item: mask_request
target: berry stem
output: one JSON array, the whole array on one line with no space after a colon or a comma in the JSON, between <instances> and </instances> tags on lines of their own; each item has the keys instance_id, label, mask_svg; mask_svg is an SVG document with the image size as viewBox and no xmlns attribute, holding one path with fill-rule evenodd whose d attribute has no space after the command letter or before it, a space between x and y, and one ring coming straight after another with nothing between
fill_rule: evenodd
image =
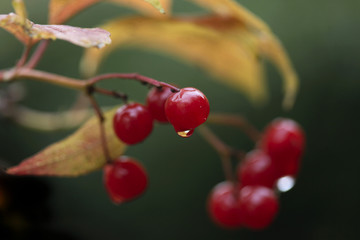
<instances>
[{"instance_id":1,"label":"berry stem","mask_svg":"<svg viewBox=\"0 0 360 240\"><path fill-rule=\"evenodd\" d=\"M255 142L256 142L260 139L261 135L261 134L248 120L241 116L236 114L220 113L213 113L208 117L207 122L212 124L227 125L237 127L241 129L247 136Z\"/></svg>"},{"instance_id":2,"label":"berry stem","mask_svg":"<svg viewBox=\"0 0 360 240\"><path fill-rule=\"evenodd\" d=\"M93 106L95 112L98 117L100 126L100 136L103 150L106 161L106 163L111 163L112 161L112 159L111 159L108 147L107 142L104 124L105 119L101 109L91 92L89 92L88 95L90 101L92 106Z\"/></svg>"},{"instance_id":3,"label":"berry stem","mask_svg":"<svg viewBox=\"0 0 360 240\"><path fill-rule=\"evenodd\" d=\"M99 75L92 78L87 81L89 85L93 85L100 81L107 79L113 78L126 79L131 79L135 80L152 85L156 87L168 87L173 90L177 92L181 90L180 89L164 82L161 82L151 78L135 73L109 73L107 74Z\"/></svg>"},{"instance_id":4,"label":"berry stem","mask_svg":"<svg viewBox=\"0 0 360 240\"><path fill-rule=\"evenodd\" d=\"M50 40L42 40L39 44L38 46L29 60L25 66L25 67L30 68L35 68L38 63L42 57L50 42Z\"/></svg>"},{"instance_id":5,"label":"berry stem","mask_svg":"<svg viewBox=\"0 0 360 240\"><path fill-rule=\"evenodd\" d=\"M235 177L232 170L231 157L234 156L239 159L239 158L243 158L244 154L242 151L235 150L227 145L222 141L207 127L203 125L202 125L198 127L198 131L209 144L214 147L214 148L218 153L219 154L221 159L225 177L227 181L230 181L235 183Z\"/></svg>"},{"instance_id":6,"label":"berry stem","mask_svg":"<svg viewBox=\"0 0 360 240\"><path fill-rule=\"evenodd\" d=\"M18 68L23 66L26 62L29 56L30 50L31 50L31 46L27 45L24 48L24 50L22 55L18 62L17 61L16 67Z\"/></svg>"},{"instance_id":7,"label":"berry stem","mask_svg":"<svg viewBox=\"0 0 360 240\"><path fill-rule=\"evenodd\" d=\"M124 101L124 103L127 103L128 97L125 93L123 93L115 91L104 89L105 88L94 87L93 90L95 92L105 95L111 96L115 98L118 98Z\"/></svg>"}]
</instances>

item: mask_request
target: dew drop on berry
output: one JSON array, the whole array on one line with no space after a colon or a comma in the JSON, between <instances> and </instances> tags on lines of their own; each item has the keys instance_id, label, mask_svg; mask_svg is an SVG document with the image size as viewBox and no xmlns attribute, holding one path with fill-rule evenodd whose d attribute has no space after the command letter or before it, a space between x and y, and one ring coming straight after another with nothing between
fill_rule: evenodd
<instances>
[{"instance_id":1,"label":"dew drop on berry","mask_svg":"<svg viewBox=\"0 0 360 240\"><path fill-rule=\"evenodd\" d=\"M277 189L281 192L286 192L290 190L294 187L295 183L295 180L293 176L284 176L280 178L277 181L276 185Z\"/></svg>"},{"instance_id":2,"label":"dew drop on berry","mask_svg":"<svg viewBox=\"0 0 360 240\"><path fill-rule=\"evenodd\" d=\"M180 131L176 133L181 137L186 138L187 138L191 136L193 134L194 130L195 129L191 129L191 130Z\"/></svg>"}]
</instances>

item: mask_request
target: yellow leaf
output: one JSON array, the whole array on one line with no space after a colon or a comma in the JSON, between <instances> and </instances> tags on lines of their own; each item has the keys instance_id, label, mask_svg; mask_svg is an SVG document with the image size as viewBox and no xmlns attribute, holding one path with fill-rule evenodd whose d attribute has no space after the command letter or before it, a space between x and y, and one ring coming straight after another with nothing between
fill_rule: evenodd
<instances>
[{"instance_id":1,"label":"yellow leaf","mask_svg":"<svg viewBox=\"0 0 360 240\"><path fill-rule=\"evenodd\" d=\"M13 0L12 3L14 9L16 14L19 16L21 24L24 25L25 25L27 17L27 12L26 7L23 1L21 0Z\"/></svg>"},{"instance_id":2,"label":"yellow leaf","mask_svg":"<svg viewBox=\"0 0 360 240\"><path fill-rule=\"evenodd\" d=\"M232 17L238 19L249 27L253 28L257 30L266 31L270 31L269 27L260 19L252 13L242 6L235 1L231 0L189 0L205 8L210 10L218 15L225 17Z\"/></svg>"},{"instance_id":3,"label":"yellow leaf","mask_svg":"<svg viewBox=\"0 0 360 240\"><path fill-rule=\"evenodd\" d=\"M82 10L100 1L101 0L51 0L49 4L49 23L52 24L60 24L64 22Z\"/></svg>"},{"instance_id":4,"label":"yellow leaf","mask_svg":"<svg viewBox=\"0 0 360 240\"><path fill-rule=\"evenodd\" d=\"M17 166L12 167L7 170L7 174L20 175L37 175L60 176L76 176L86 174L102 167L106 161L103 151L100 134L99 121L97 117L93 117L83 125L83 126L70 136L63 140L53 144L31 157L25 160ZM118 140L114 133L112 123L112 118L118 108L105 112L105 125L106 137L111 158L113 159L123 154L125 150L126 145Z\"/></svg>"},{"instance_id":5,"label":"yellow leaf","mask_svg":"<svg viewBox=\"0 0 360 240\"><path fill-rule=\"evenodd\" d=\"M257 35L260 40L259 44L260 54L266 56L271 61L272 61L282 74L284 82L284 88L285 96L283 102L283 106L288 109L291 108L295 100L296 94L298 87L298 77L285 51L280 42L267 25L266 23L249 11L235 1L231 0L189 0L201 6L210 10L220 16L228 18L235 18L244 24L244 26Z\"/></svg>"},{"instance_id":6,"label":"yellow leaf","mask_svg":"<svg viewBox=\"0 0 360 240\"><path fill-rule=\"evenodd\" d=\"M171 10L171 6L172 0L108 0L108 1L120 4L137 10L145 14L154 17L165 17L170 15ZM166 16L164 15L166 12Z\"/></svg>"},{"instance_id":7,"label":"yellow leaf","mask_svg":"<svg viewBox=\"0 0 360 240\"><path fill-rule=\"evenodd\" d=\"M144 0L149 3L153 6L160 11L160 13L164 14L165 12L164 8L162 6L160 1L158 0Z\"/></svg>"},{"instance_id":8,"label":"yellow leaf","mask_svg":"<svg viewBox=\"0 0 360 240\"><path fill-rule=\"evenodd\" d=\"M213 28L189 21L170 19L157 19L141 17L134 17L132 18L115 20L106 24L102 27L111 33L113 42L110 46L100 51L86 51L81 65L83 73L88 76L93 75L106 55L115 49L114 48L126 45L133 45L166 52L202 67L207 71L217 77L216 79L240 90L249 97L252 101L260 101L264 100L266 96L265 85L263 81L262 63L259 60L257 53L257 47L258 39L238 22L234 22L238 28L239 37L236 38L224 36L223 32Z\"/></svg>"},{"instance_id":9,"label":"yellow leaf","mask_svg":"<svg viewBox=\"0 0 360 240\"><path fill-rule=\"evenodd\" d=\"M132 8L149 15L154 16L158 16L162 15L159 11L163 13L166 11L167 13L170 12L171 0L51 0L49 6L49 22L52 24L60 24L66 21L70 18L75 15L79 12L97 3L106 1L118 4Z\"/></svg>"},{"instance_id":10,"label":"yellow leaf","mask_svg":"<svg viewBox=\"0 0 360 240\"><path fill-rule=\"evenodd\" d=\"M27 33L27 31L25 31L24 24L21 17L13 13L9 13L11 14L3 15L5 14L0 15L0 27L3 28L14 35L20 41L27 45L31 44L31 39L32 39ZM24 20L28 23L26 25L32 23L28 20Z\"/></svg>"}]
</instances>

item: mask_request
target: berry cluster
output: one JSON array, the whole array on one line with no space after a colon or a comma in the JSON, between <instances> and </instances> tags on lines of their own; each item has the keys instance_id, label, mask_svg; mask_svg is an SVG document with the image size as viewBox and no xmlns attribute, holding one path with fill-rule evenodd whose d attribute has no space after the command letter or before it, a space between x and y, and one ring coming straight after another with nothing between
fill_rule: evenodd
<instances>
[{"instance_id":1,"label":"berry cluster","mask_svg":"<svg viewBox=\"0 0 360 240\"><path fill-rule=\"evenodd\" d=\"M210 195L208 202L208 207L209 213L213 221L219 225L226 228L237 228L243 226L253 229L262 229L266 227L271 223L278 211L279 205L276 193L274 191L275 184L280 179L288 176L295 177L299 169L300 159L303 152L305 140L304 134L300 126L292 120L288 119L275 119L266 129L256 149L248 153L245 158L237 167L237 180L232 182L230 181L223 182L215 186Z\"/></svg>"},{"instance_id":2,"label":"berry cluster","mask_svg":"<svg viewBox=\"0 0 360 240\"><path fill-rule=\"evenodd\" d=\"M146 99L146 106L139 103L128 103L119 108L113 118L113 124L114 132L120 140L129 145L136 144L146 139L153 130L154 120L160 123L166 123L170 122L180 137L190 137L196 127L205 122L209 114L209 102L203 93L194 88L185 88L181 89L177 92L173 92L169 87L164 87L158 88L154 87L149 92ZM140 195L145 191L147 184L147 176L144 168L134 159L122 156L104 167L104 183L112 201L117 204L133 199Z\"/></svg>"},{"instance_id":3,"label":"berry cluster","mask_svg":"<svg viewBox=\"0 0 360 240\"><path fill-rule=\"evenodd\" d=\"M148 92L146 101L147 105L145 106L138 103L129 103L119 108L114 116L113 122L114 130L119 139L128 145L136 144L143 141L151 132L153 128L153 122L155 120L161 123L166 123L170 122L173 126L176 132L182 137L187 137L191 136L195 128L205 122L209 114L209 103L205 95L195 88L184 88L177 92L173 93L169 87L163 87L159 88L154 88Z\"/></svg>"}]
</instances>

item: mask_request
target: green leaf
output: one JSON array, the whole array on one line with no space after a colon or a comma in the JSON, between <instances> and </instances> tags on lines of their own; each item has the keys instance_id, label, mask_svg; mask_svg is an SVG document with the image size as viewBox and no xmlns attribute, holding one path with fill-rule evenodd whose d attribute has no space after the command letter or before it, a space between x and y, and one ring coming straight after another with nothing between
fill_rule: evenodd
<instances>
[{"instance_id":1,"label":"green leaf","mask_svg":"<svg viewBox=\"0 0 360 240\"><path fill-rule=\"evenodd\" d=\"M89 173L103 167L106 161L103 151L101 139L99 121L95 115L83 125L83 126L70 136L65 139L53 144L31 157L25 160L18 165L10 168L7 171L8 174L17 175L36 175L59 176L77 176ZM115 135L113 130L112 121L113 116L118 108L115 108L105 113L106 120L104 124L106 133L106 137L110 154L113 159L123 154L127 146L119 140Z\"/></svg>"}]
</instances>

